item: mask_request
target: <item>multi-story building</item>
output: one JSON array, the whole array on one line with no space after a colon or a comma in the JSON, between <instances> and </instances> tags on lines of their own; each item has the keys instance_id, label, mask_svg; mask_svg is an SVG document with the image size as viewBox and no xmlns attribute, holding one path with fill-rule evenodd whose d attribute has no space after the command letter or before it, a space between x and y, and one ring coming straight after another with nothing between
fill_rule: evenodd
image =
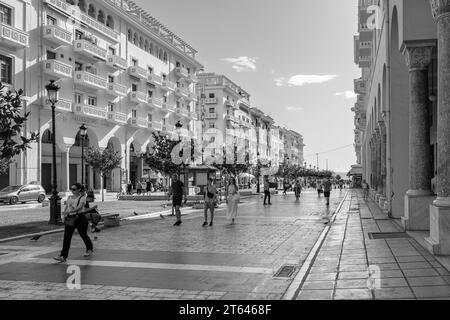
<instances>
[{"instance_id":1,"label":"multi-story building","mask_svg":"<svg viewBox=\"0 0 450 320\"><path fill-rule=\"evenodd\" d=\"M302 166L304 165L304 156L303 151L305 146L303 142L303 136L296 132L282 127L281 132L282 140L284 143L284 157L283 161L292 164Z\"/></svg>"},{"instance_id":2,"label":"multi-story building","mask_svg":"<svg viewBox=\"0 0 450 320\"><path fill-rule=\"evenodd\" d=\"M358 8L359 18L358 35L355 39L355 61L361 68L363 76L355 81L355 92L359 94L357 103L354 108L356 129L355 142L357 157L363 168L363 177L370 185L372 198L394 218L401 219L406 230L422 231L429 249L436 254L450 254L450 234L448 228L450 221L450 147L450 102L448 95L450 61L449 40L450 7L448 1L422 0L394 0L374 1L360 0Z\"/></svg>"},{"instance_id":3,"label":"multi-story building","mask_svg":"<svg viewBox=\"0 0 450 320\"><path fill-rule=\"evenodd\" d=\"M104 181L106 190L120 190L121 183L141 178L145 167L139 154L146 152L152 132L157 131L167 134L173 133L175 122L183 123L183 135L192 137L199 126L195 106L196 100L195 85L197 81L196 73L202 66L196 59L196 51L188 44L154 18L131 1L125 0L25 0L0 0L0 47L1 81L16 89L24 89L26 99L25 110L31 112L25 131L40 131L40 141L22 155L11 167L8 176L3 178L2 184L18 184L40 180L45 189L50 190L52 173L51 148L51 111L46 96L45 86L54 79L60 87L60 97L56 107L56 129L58 189L62 191L68 190L71 183L81 180L81 154L79 128L83 123L87 128L86 146L115 149L123 157L121 169L117 169ZM95 188L100 188L100 176L86 165L86 183Z\"/></svg>"}]
</instances>

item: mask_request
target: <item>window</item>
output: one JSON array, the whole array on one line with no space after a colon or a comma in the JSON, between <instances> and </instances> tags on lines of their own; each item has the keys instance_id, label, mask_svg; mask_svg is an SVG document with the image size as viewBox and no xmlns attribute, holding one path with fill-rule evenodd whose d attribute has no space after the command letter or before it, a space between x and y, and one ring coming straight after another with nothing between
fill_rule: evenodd
<instances>
[{"instance_id":1,"label":"window","mask_svg":"<svg viewBox=\"0 0 450 320\"><path fill-rule=\"evenodd\" d=\"M75 5L75 1L73 0L66 0L66 4L67 3L71 5Z\"/></svg>"},{"instance_id":2,"label":"window","mask_svg":"<svg viewBox=\"0 0 450 320\"><path fill-rule=\"evenodd\" d=\"M209 113L215 113L215 108L209 108Z\"/></svg>"},{"instance_id":3,"label":"window","mask_svg":"<svg viewBox=\"0 0 450 320\"><path fill-rule=\"evenodd\" d=\"M12 59L3 55L0 55L0 81L3 83L12 84Z\"/></svg>"},{"instance_id":4,"label":"window","mask_svg":"<svg viewBox=\"0 0 450 320\"><path fill-rule=\"evenodd\" d=\"M82 94L78 93L75 93L74 99L76 104L82 104L83 98Z\"/></svg>"},{"instance_id":5,"label":"window","mask_svg":"<svg viewBox=\"0 0 450 320\"><path fill-rule=\"evenodd\" d=\"M115 103L109 102L108 101L108 105L107 109L108 107L108 112L114 112L115 105L113 104Z\"/></svg>"},{"instance_id":6,"label":"window","mask_svg":"<svg viewBox=\"0 0 450 320\"><path fill-rule=\"evenodd\" d=\"M47 25L57 25L57 21L56 18L53 17L49 15L47 15Z\"/></svg>"},{"instance_id":7,"label":"window","mask_svg":"<svg viewBox=\"0 0 450 320\"><path fill-rule=\"evenodd\" d=\"M163 73L161 74L163 81L166 81L167 79L167 75Z\"/></svg>"},{"instance_id":8,"label":"window","mask_svg":"<svg viewBox=\"0 0 450 320\"><path fill-rule=\"evenodd\" d=\"M190 68L187 68L188 75L189 74L191 73Z\"/></svg>"},{"instance_id":9,"label":"window","mask_svg":"<svg viewBox=\"0 0 450 320\"><path fill-rule=\"evenodd\" d=\"M138 60L133 58L132 61L132 65L134 66L138 66Z\"/></svg>"},{"instance_id":10,"label":"window","mask_svg":"<svg viewBox=\"0 0 450 320\"><path fill-rule=\"evenodd\" d=\"M168 61L168 57L167 52L164 52L163 61L166 62Z\"/></svg>"},{"instance_id":11,"label":"window","mask_svg":"<svg viewBox=\"0 0 450 320\"><path fill-rule=\"evenodd\" d=\"M145 40L144 45L144 49L147 53L148 51L149 45L148 40Z\"/></svg>"},{"instance_id":12,"label":"window","mask_svg":"<svg viewBox=\"0 0 450 320\"><path fill-rule=\"evenodd\" d=\"M108 15L106 21L106 26L112 29L114 29L114 21L112 17L113 16Z\"/></svg>"},{"instance_id":13,"label":"window","mask_svg":"<svg viewBox=\"0 0 450 320\"><path fill-rule=\"evenodd\" d=\"M96 18L96 10L94 6L95 5L90 4L88 8L88 15L91 17Z\"/></svg>"},{"instance_id":14,"label":"window","mask_svg":"<svg viewBox=\"0 0 450 320\"><path fill-rule=\"evenodd\" d=\"M114 83L114 76L109 75L108 78L108 83Z\"/></svg>"},{"instance_id":15,"label":"window","mask_svg":"<svg viewBox=\"0 0 450 320\"><path fill-rule=\"evenodd\" d=\"M132 117L135 118L137 117L137 110L132 110Z\"/></svg>"},{"instance_id":16,"label":"window","mask_svg":"<svg viewBox=\"0 0 450 320\"><path fill-rule=\"evenodd\" d=\"M92 96L88 96L88 105L91 106L97 106L97 97Z\"/></svg>"},{"instance_id":17,"label":"window","mask_svg":"<svg viewBox=\"0 0 450 320\"><path fill-rule=\"evenodd\" d=\"M8 7L1 4L0 5L0 23L3 23L8 25L12 25L12 12L11 8Z\"/></svg>"},{"instance_id":18,"label":"window","mask_svg":"<svg viewBox=\"0 0 450 320\"><path fill-rule=\"evenodd\" d=\"M52 135L50 131L51 130L46 130L43 134L41 139L41 143L44 144L52 144Z\"/></svg>"},{"instance_id":19,"label":"window","mask_svg":"<svg viewBox=\"0 0 450 320\"><path fill-rule=\"evenodd\" d=\"M142 35L139 39L139 47L142 49L144 46L144 41Z\"/></svg>"},{"instance_id":20,"label":"window","mask_svg":"<svg viewBox=\"0 0 450 320\"><path fill-rule=\"evenodd\" d=\"M163 96L163 102L166 103L167 103L168 99L167 101L167 96Z\"/></svg>"},{"instance_id":21,"label":"window","mask_svg":"<svg viewBox=\"0 0 450 320\"><path fill-rule=\"evenodd\" d=\"M209 93L209 98L214 99L215 98L215 94L213 93Z\"/></svg>"},{"instance_id":22,"label":"window","mask_svg":"<svg viewBox=\"0 0 450 320\"><path fill-rule=\"evenodd\" d=\"M138 40L138 36L137 33L134 33L133 40L133 44L136 45L137 45Z\"/></svg>"},{"instance_id":23,"label":"window","mask_svg":"<svg viewBox=\"0 0 450 320\"><path fill-rule=\"evenodd\" d=\"M151 98L152 98L153 95L153 91L149 90L148 91L148 97Z\"/></svg>"},{"instance_id":24,"label":"window","mask_svg":"<svg viewBox=\"0 0 450 320\"><path fill-rule=\"evenodd\" d=\"M104 14L102 10L99 10L98 12L97 19L99 22L104 23L105 23L105 18Z\"/></svg>"},{"instance_id":25,"label":"window","mask_svg":"<svg viewBox=\"0 0 450 320\"><path fill-rule=\"evenodd\" d=\"M128 32L127 36L128 34L128 41L131 42L132 40L132 32L129 28Z\"/></svg>"},{"instance_id":26,"label":"window","mask_svg":"<svg viewBox=\"0 0 450 320\"><path fill-rule=\"evenodd\" d=\"M214 143L215 141L215 137L211 137L210 139L210 143Z\"/></svg>"},{"instance_id":27,"label":"window","mask_svg":"<svg viewBox=\"0 0 450 320\"><path fill-rule=\"evenodd\" d=\"M137 90L137 84L133 83L132 86L132 92L136 92Z\"/></svg>"},{"instance_id":28,"label":"window","mask_svg":"<svg viewBox=\"0 0 450 320\"><path fill-rule=\"evenodd\" d=\"M209 128L211 129L215 128L215 123L211 122L210 124L209 122Z\"/></svg>"},{"instance_id":29,"label":"window","mask_svg":"<svg viewBox=\"0 0 450 320\"><path fill-rule=\"evenodd\" d=\"M152 122L152 114L149 113L147 117L147 120L150 122Z\"/></svg>"},{"instance_id":30,"label":"window","mask_svg":"<svg viewBox=\"0 0 450 320\"><path fill-rule=\"evenodd\" d=\"M78 6L82 12L86 12L86 5L85 0L79 0L78 2Z\"/></svg>"},{"instance_id":31,"label":"window","mask_svg":"<svg viewBox=\"0 0 450 320\"><path fill-rule=\"evenodd\" d=\"M56 53L51 51L47 50L47 60L55 60L56 58Z\"/></svg>"},{"instance_id":32,"label":"window","mask_svg":"<svg viewBox=\"0 0 450 320\"><path fill-rule=\"evenodd\" d=\"M116 49L113 47L109 47L108 50L109 54L112 55L116 55Z\"/></svg>"},{"instance_id":33,"label":"window","mask_svg":"<svg viewBox=\"0 0 450 320\"><path fill-rule=\"evenodd\" d=\"M81 63L76 61L75 64L75 71L82 71L83 69L83 64Z\"/></svg>"},{"instance_id":34,"label":"window","mask_svg":"<svg viewBox=\"0 0 450 320\"><path fill-rule=\"evenodd\" d=\"M75 33L75 40L78 40L83 39L84 33L82 31L78 30L76 30Z\"/></svg>"},{"instance_id":35,"label":"window","mask_svg":"<svg viewBox=\"0 0 450 320\"><path fill-rule=\"evenodd\" d=\"M152 67L148 67L148 72L149 74L153 74L153 68Z\"/></svg>"},{"instance_id":36,"label":"window","mask_svg":"<svg viewBox=\"0 0 450 320\"><path fill-rule=\"evenodd\" d=\"M149 48L149 53L152 54L153 54L153 45L154 44L150 43Z\"/></svg>"},{"instance_id":37,"label":"window","mask_svg":"<svg viewBox=\"0 0 450 320\"><path fill-rule=\"evenodd\" d=\"M176 61L176 67L181 67L181 66L180 62Z\"/></svg>"}]
</instances>

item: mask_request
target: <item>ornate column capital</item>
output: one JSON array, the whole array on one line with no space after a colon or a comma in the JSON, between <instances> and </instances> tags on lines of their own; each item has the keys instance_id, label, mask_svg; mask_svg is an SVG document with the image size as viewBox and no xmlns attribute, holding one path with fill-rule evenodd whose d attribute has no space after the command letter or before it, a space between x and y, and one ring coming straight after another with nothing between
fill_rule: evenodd
<instances>
[{"instance_id":1,"label":"ornate column capital","mask_svg":"<svg viewBox=\"0 0 450 320\"><path fill-rule=\"evenodd\" d=\"M407 41L403 43L402 48L402 52L405 57L407 66L409 69L409 71L426 70L430 64L432 59L432 55L433 49L436 45L436 40L420 40L418 41Z\"/></svg>"},{"instance_id":2,"label":"ornate column capital","mask_svg":"<svg viewBox=\"0 0 450 320\"><path fill-rule=\"evenodd\" d=\"M430 0L430 2L432 14L435 20L438 21L442 16L450 14L450 0Z\"/></svg>"}]
</instances>

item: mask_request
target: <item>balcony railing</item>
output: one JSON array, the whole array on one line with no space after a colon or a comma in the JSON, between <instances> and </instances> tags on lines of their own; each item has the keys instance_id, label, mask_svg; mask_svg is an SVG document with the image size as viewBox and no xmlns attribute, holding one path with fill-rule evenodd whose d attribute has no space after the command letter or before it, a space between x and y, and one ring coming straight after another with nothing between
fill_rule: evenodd
<instances>
[{"instance_id":1,"label":"balcony railing","mask_svg":"<svg viewBox=\"0 0 450 320\"><path fill-rule=\"evenodd\" d=\"M155 130L161 131L162 129L162 124L161 122L153 121L150 123L149 121L149 126L151 123L151 127Z\"/></svg>"},{"instance_id":2,"label":"balcony railing","mask_svg":"<svg viewBox=\"0 0 450 320\"><path fill-rule=\"evenodd\" d=\"M194 93L190 93L189 91L187 98L192 101L197 102L197 98L195 94Z\"/></svg>"},{"instance_id":3,"label":"balcony railing","mask_svg":"<svg viewBox=\"0 0 450 320\"><path fill-rule=\"evenodd\" d=\"M126 124L127 122L127 114L118 112L108 112L107 116L110 121L122 124Z\"/></svg>"},{"instance_id":4,"label":"balcony railing","mask_svg":"<svg viewBox=\"0 0 450 320\"><path fill-rule=\"evenodd\" d=\"M166 113L174 112L175 110L175 106L173 105L169 105L169 103L165 102L163 102L161 106L161 111L162 111Z\"/></svg>"},{"instance_id":5,"label":"balcony railing","mask_svg":"<svg viewBox=\"0 0 450 320\"><path fill-rule=\"evenodd\" d=\"M129 93L129 97L130 101L137 104L146 103L147 103L147 96L145 93L137 91L134 91Z\"/></svg>"},{"instance_id":6,"label":"balcony railing","mask_svg":"<svg viewBox=\"0 0 450 320\"><path fill-rule=\"evenodd\" d=\"M74 51L85 56L86 57L90 58L94 57L104 61L108 60L107 59L107 50L100 47L93 43L89 41L84 39L79 39L81 40L75 40L73 46L74 44Z\"/></svg>"},{"instance_id":7,"label":"balcony railing","mask_svg":"<svg viewBox=\"0 0 450 320\"><path fill-rule=\"evenodd\" d=\"M161 86L161 90L162 89L166 91L175 91L176 87L176 84L168 80L162 80Z\"/></svg>"},{"instance_id":8,"label":"balcony railing","mask_svg":"<svg viewBox=\"0 0 450 320\"><path fill-rule=\"evenodd\" d=\"M152 73L151 73L147 75L147 82L155 85L160 86L162 83L162 77Z\"/></svg>"},{"instance_id":9,"label":"balcony railing","mask_svg":"<svg viewBox=\"0 0 450 320\"><path fill-rule=\"evenodd\" d=\"M45 73L59 78L72 78L73 68L71 65L69 65L57 60L45 60L47 61L43 61L43 69Z\"/></svg>"},{"instance_id":10,"label":"balcony railing","mask_svg":"<svg viewBox=\"0 0 450 320\"><path fill-rule=\"evenodd\" d=\"M0 43L3 43L8 46L16 48L21 48L28 47L29 43L29 35L28 33L8 25L4 23L0 23Z\"/></svg>"},{"instance_id":11,"label":"balcony railing","mask_svg":"<svg viewBox=\"0 0 450 320\"><path fill-rule=\"evenodd\" d=\"M67 31L64 29L58 26L54 25L46 25L48 26L43 26L43 37L48 40L58 45L72 45L73 42L72 37L72 33Z\"/></svg>"},{"instance_id":12,"label":"balcony railing","mask_svg":"<svg viewBox=\"0 0 450 320\"><path fill-rule=\"evenodd\" d=\"M125 70L127 69L127 60L115 55L108 55L107 58L107 65L120 69Z\"/></svg>"},{"instance_id":13,"label":"balcony railing","mask_svg":"<svg viewBox=\"0 0 450 320\"><path fill-rule=\"evenodd\" d=\"M225 119L227 120L225 121L230 121L234 122L239 123L239 119L236 117L232 115L226 115Z\"/></svg>"},{"instance_id":14,"label":"balcony railing","mask_svg":"<svg viewBox=\"0 0 450 320\"><path fill-rule=\"evenodd\" d=\"M72 112L72 101L65 99L60 98L56 104L55 105L55 109L59 111ZM47 109L51 109L51 104L49 100L45 97L43 100L44 108Z\"/></svg>"},{"instance_id":15,"label":"balcony railing","mask_svg":"<svg viewBox=\"0 0 450 320\"><path fill-rule=\"evenodd\" d=\"M75 107L74 113L75 113L95 118L107 119L107 112L106 108L102 108L95 106L77 104Z\"/></svg>"},{"instance_id":16,"label":"balcony railing","mask_svg":"<svg viewBox=\"0 0 450 320\"><path fill-rule=\"evenodd\" d=\"M233 107L233 109L236 105L235 102L234 102L230 100L226 100L225 105L229 107Z\"/></svg>"},{"instance_id":17,"label":"balcony railing","mask_svg":"<svg viewBox=\"0 0 450 320\"><path fill-rule=\"evenodd\" d=\"M97 89L102 89L106 90L107 86L107 79L101 77L90 73L85 71L75 71L74 78L74 83L82 85L90 88Z\"/></svg>"},{"instance_id":18,"label":"balcony railing","mask_svg":"<svg viewBox=\"0 0 450 320\"><path fill-rule=\"evenodd\" d=\"M217 119L218 115L217 113L207 113L204 115L205 119Z\"/></svg>"},{"instance_id":19,"label":"balcony railing","mask_svg":"<svg viewBox=\"0 0 450 320\"><path fill-rule=\"evenodd\" d=\"M189 118L190 116L190 111L186 109L182 108L176 108L176 113L177 115L182 117Z\"/></svg>"},{"instance_id":20,"label":"balcony railing","mask_svg":"<svg viewBox=\"0 0 450 320\"><path fill-rule=\"evenodd\" d=\"M187 89L181 87L178 87L177 89L176 87L175 94L180 97L185 97L187 98L189 93Z\"/></svg>"},{"instance_id":21,"label":"balcony railing","mask_svg":"<svg viewBox=\"0 0 450 320\"><path fill-rule=\"evenodd\" d=\"M217 98L207 98L203 101L205 101L205 104L217 104L218 100Z\"/></svg>"},{"instance_id":22,"label":"balcony railing","mask_svg":"<svg viewBox=\"0 0 450 320\"><path fill-rule=\"evenodd\" d=\"M76 6L71 5L64 1L58 0L44 0L44 2L57 9L63 12L67 15L80 21L87 25L91 28L98 32L99 32L115 42L120 42L120 34L112 29L94 19L90 17L86 14L80 11L80 9Z\"/></svg>"},{"instance_id":23,"label":"balcony railing","mask_svg":"<svg viewBox=\"0 0 450 320\"><path fill-rule=\"evenodd\" d=\"M142 128L149 128L149 122L145 119L141 118L137 118L137 125Z\"/></svg>"},{"instance_id":24,"label":"balcony railing","mask_svg":"<svg viewBox=\"0 0 450 320\"><path fill-rule=\"evenodd\" d=\"M162 127L162 132L167 133L172 133L175 129L174 125L167 124L163 124Z\"/></svg>"},{"instance_id":25,"label":"balcony railing","mask_svg":"<svg viewBox=\"0 0 450 320\"><path fill-rule=\"evenodd\" d=\"M117 83L108 83L107 88L107 93L117 97L123 97L127 95L127 87Z\"/></svg>"},{"instance_id":26,"label":"balcony railing","mask_svg":"<svg viewBox=\"0 0 450 320\"><path fill-rule=\"evenodd\" d=\"M138 66L130 66L128 69L128 74L133 77L140 79L146 79L147 77L147 70Z\"/></svg>"},{"instance_id":27,"label":"balcony railing","mask_svg":"<svg viewBox=\"0 0 450 320\"><path fill-rule=\"evenodd\" d=\"M189 80L194 83L198 83L198 77L194 74L190 73L192 74L189 74Z\"/></svg>"},{"instance_id":28,"label":"balcony railing","mask_svg":"<svg viewBox=\"0 0 450 320\"><path fill-rule=\"evenodd\" d=\"M163 102L162 98L150 97L152 98L148 98L148 105L149 103L152 107L161 108L163 103Z\"/></svg>"},{"instance_id":29,"label":"balcony railing","mask_svg":"<svg viewBox=\"0 0 450 320\"><path fill-rule=\"evenodd\" d=\"M178 76L183 78L187 79L189 78L189 74L187 69L182 67L176 67L175 72Z\"/></svg>"}]
</instances>

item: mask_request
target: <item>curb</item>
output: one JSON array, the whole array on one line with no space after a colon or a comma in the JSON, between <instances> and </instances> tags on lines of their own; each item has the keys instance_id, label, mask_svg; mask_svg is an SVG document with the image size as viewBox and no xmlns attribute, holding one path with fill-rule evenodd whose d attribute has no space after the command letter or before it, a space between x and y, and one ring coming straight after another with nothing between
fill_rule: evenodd
<instances>
[{"instance_id":1,"label":"curb","mask_svg":"<svg viewBox=\"0 0 450 320\"><path fill-rule=\"evenodd\" d=\"M288 288L282 296L281 300L293 300L297 297L302 286L323 244L331 228L332 223L336 220L337 215L340 211L350 192L350 190L348 190L333 214L328 224L324 229L305 260L296 276L291 283Z\"/></svg>"}]
</instances>

